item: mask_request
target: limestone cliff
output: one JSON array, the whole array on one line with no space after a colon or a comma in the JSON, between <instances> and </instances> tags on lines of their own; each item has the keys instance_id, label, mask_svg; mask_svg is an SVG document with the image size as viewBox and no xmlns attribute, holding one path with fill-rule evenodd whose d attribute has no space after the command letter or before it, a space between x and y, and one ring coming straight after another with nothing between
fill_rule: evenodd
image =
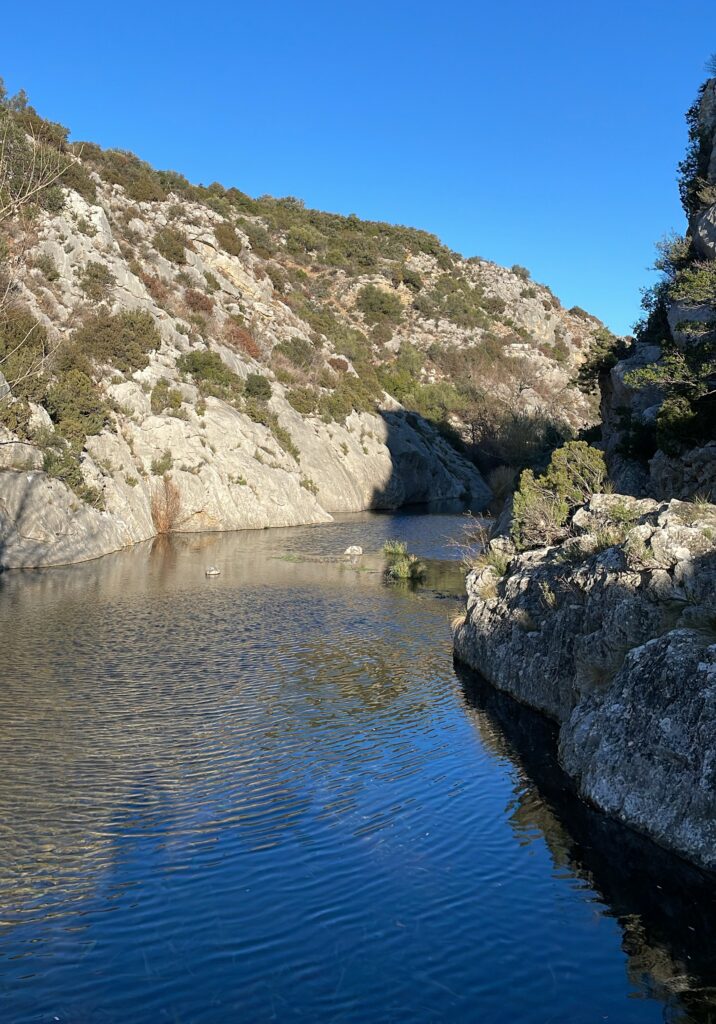
<instances>
[{"instance_id":1,"label":"limestone cliff","mask_svg":"<svg viewBox=\"0 0 716 1024\"><path fill-rule=\"evenodd\" d=\"M568 311L521 267L506 270L482 259L464 260L424 232L306 210L297 200L252 199L235 189L194 186L176 173L155 171L130 154L68 143L66 130L25 108L3 111L13 129L33 130L34 144L56 149L65 165L50 201L36 209L29 227L10 221L1 227L13 274L8 278L12 300L0 314L0 366L9 384L0 390L0 564L6 567L56 564L100 555L167 530L200 531L326 522L334 513L461 497L485 506L491 492L465 448L483 406L551 419L559 395L559 417L566 430L580 428L593 414L589 401L569 382L600 323L580 310ZM13 342L24 316L31 355L18 368ZM34 353L42 373L25 373Z\"/></svg>"}]
</instances>

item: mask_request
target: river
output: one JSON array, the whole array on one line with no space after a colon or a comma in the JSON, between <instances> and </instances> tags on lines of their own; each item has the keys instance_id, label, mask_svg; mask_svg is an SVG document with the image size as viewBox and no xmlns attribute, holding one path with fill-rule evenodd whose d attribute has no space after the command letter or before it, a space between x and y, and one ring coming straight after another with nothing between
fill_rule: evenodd
<instances>
[{"instance_id":1,"label":"river","mask_svg":"<svg viewBox=\"0 0 716 1024\"><path fill-rule=\"evenodd\" d=\"M459 514L365 514L320 527L173 537L78 566L0 576L0 755L0 1020L9 1024L273 1021L443 1021L494 1024L577 1024L716 1020L716 913L712 881L577 802L555 763L551 725L453 666L449 620L460 609L461 573L451 541L462 528ZM380 548L395 536L428 561L429 576L422 587L384 582ZM336 559L350 543L367 552L356 566ZM221 576L206 578L208 564L220 566Z\"/></svg>"}]
</instances>

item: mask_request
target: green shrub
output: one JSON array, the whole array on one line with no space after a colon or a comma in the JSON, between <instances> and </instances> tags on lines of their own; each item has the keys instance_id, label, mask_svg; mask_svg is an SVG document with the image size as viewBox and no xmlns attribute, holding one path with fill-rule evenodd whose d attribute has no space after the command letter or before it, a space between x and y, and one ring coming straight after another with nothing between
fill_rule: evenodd
<instances>
[{"instance_id":1,"label":"green shrub","mask_svg":"<svg viewBox=\"0 0 716 1024\"><path fill-rule=\"evenodd\" d=\"M299 482L301 487L307 490L315 496L317 495L319 490L318 486L313 479L309 477L303 476Z\"/></svg>"},{"instance_id":2,"label":"green shrub","mask_svg":"<svg viewBox=\"0 0 716 1024\"><path fill-rule=\"evenodd\" d=\"M288 390L286 394L287 400L292 407L303 416L308 416L313 415L316 411L318 403L318 396L313 389L306 387L299 387Z\"/></svg>"},{"instance_id":3,"label":"green shrub","mask_svg":"<svg viewBox=\"0 0 716 1024\"><path fill-rule=\"evenodd\" d=\"M394 539L388 539L383 545L383 553L387 560L390 562L407 555L407 545L405 542Z\"/></svg>"},{"instance_id":4,"label":"green shrub","mask_svg":"<svg viewBox=\"0 0 716 1024\"><path fill-rule=\"evenodd\" d=\"M56 263L52 257L46 253L40 253L35 258L33 262L34 267L41 271L47 281L53 282L59 279L59 271Z\"/></svg>"},{"instance_id":5,"label":"green shrub","mask_svg":"<svg viewBox=\"0 0 716 1024\"><path fill-rule=\"evenodd\" d=\"M48 475L60 480L67 486L83 501L97 508L103 507L103 495L99 490L87 484L82 474L80 464L77 456L67 445L59 444L45 450L43 461L43 468Z\"/></svg>"},{"instance_id":6,"label":"green shrub","mask_svg":"<svg viewBox=\"0 0 716 1024\"><path fill-rule=\"evenodd\" d=\"M132 373L148 366L150 352L158 350L161 345L161 338L151 315L147 311L125 310L116 314L111 314L105 310L100 310L74 332L73 340L76 349L97 364L109 364L126 373Z\"/></svg>"},{"instance_id":7,"label":"green shrub","mask_svg":"<svg viewBox=\"0 0 716 1024\"><path fill-rule=\"evenodd\" d=\"M109 421L110 411L97 386L83 367L82 359L75 366L71 361L71 353L67 351L59 374L47 390L45 405L58 431L69 443L74 452L80 452L87 436L98 434Z\"/></svg>"},{"instance_id":8,"label":"green shrub","mask_svg":"<svg viewBox=\"0 0 716 1024\"><path fill-rule=\"evenodd\" d=\"M419 292L423 286L422 278L418 272L404 265L400 265L393 268L391 274L391 279L394 286L402 284L415 293Z\"/></svg>"},{"instance_id":9,"label":"green shrub","mask_svg":"<svg viewBox=\"0 0 716 1024\"><path fill-rule=\"evenodd\" d=\"M270 234L261 224L249 221L243 218L237 218L237 224L247 236L253 253L257 256L263 259L269 259L275 254L277 247Z\"/></svg>"},{"instance_id":10,"label":"green shrub","mask_svg":"<svg viewBox=\"0 0 716 1024\"><path fill-rule=\"evenodd\" d=\"M424 317L435 320L446 319L463 328L489 327L491 322L486 306L491 303L491 310L500 311L505 305L500 299L493 303L487 299L479 286L473 286L463 277L450 274L443 274L428 292L423 291L414 303L415 309Z\"/></svg>"},{"instance_id":11,"label":"green shrub","mask_svg":"<svg viewBox=\"0 0 716 1024\"><path fill-rule=\"evenodd\" d=\"M61 182L68 160L59 154L56 147L39 138L35 144L27 137L27 126L21 123L22 113L0 107L0 138L2 142L2 190L0 194L0 207L15 213L23 205L30 213L39 208L55 213L63 208L64 200L58 184L48 184L48 173L55 169Z\"/></svg>"},{"instance_id":12,"label":"green shrub","mask_svg":"<svg viewBox=\"0 0 716 1024\"><path fill-rule=\"evenodd\" d=\"M311 343L300 337L293 337L276 345L273 351L282 355L294 366L303 370L309 370L316 360L316 349Z\"/></svg>"},{"instance_id":13,"label":"green shrub","mask_svg":"<svg viewBox=\"0 0 716 1024\"><path fill-rule=\"evenodd\" d=\"M678 456L683 448L696 444L699 440L698 421L697 413L689 399L683 396L673 396L664 401L657 415L656 422L656 443L667 455Z\"/></svg>"},{"instance_id":14,"label":"green shrub","mask_svg":"<svg viewBox=\"0 0 716 1024\"><path fill-rule=\"evenodd\" d=\"M179 265L186 265L186 250L189 246L188 239L182 231L168 226L160 229L154 236L154 246L159 253L170 262Z\"/></svg>"},{"instance_id":15,"label":"green shrub","mask_svg":"<svg viewBox=\"0 0 716 1024\"><path fill-rule=\"evenodd\" d=\"M79 153L81 160L91 162L103 179L124 188L128 197L137 202L152 202L163 201L166 197L166 192L162 186L159 174L149 165L130 152L119 150L102 151L99 146L86 143L75 144L75 151Z\"/></svg>"},{"instance_id":16,"label":"green shrub","mask_svg":"<svg viewBox=\"0 0 716 1024\"><path fill-rule=\"evenodd\" d=\"M218 245L227 253L234 256L239 256L242 251L242 244L233 226L225 221L215 226L214 232Z\"/></svg>"},{"instance_id":17,"label":"green shrub","mask_svg":"<svg viewBox=\"0 0 716 1024\"><path fill-rule=\"evenodd\" d=\"M514 264L511 268L511 272L522 280L526 281L530 280L531 275L528 269L518 264Z\"/></svg>"},{"instance_id":18,"label":"green shrub","mask_svg":"<svg viewBox=\"0 0 716 1024\"><path fill-rule=\"evenodd\" d=\"M253 373L249 373L246 379L244 389L247 397L256 399L262 401L268 401L272 394L272 388L269 380L261 374Z\"/></svg>"},{"instance_id":19,"label":"green shrub","mask_svg":"<svg viewBox=\"0 0 716 1024\"><path fill-rule=\"evenodd\" d=\"M45 329L28 311L17 308L10 308L0 312L0 370L10 385L15 398L40 402L44 396L46 385L46 359L50 349L49 343Z\"/></svg>"},{"instance_id":20,"label":"green shrub","mask_svg":"<svg viewBox=\"0 0 716 1024\"><path fill-rule=\"evenodd\" d=\"M386 570L386 578L390 580L405 580L413 582L421 582L425 577L427 571L425 565L421 562L417 556L413 554L404 553L390 560Z\"/></svg>"},{"instance_id":21,"label":"green shrub","mask_svg":"<svg viewBox=\"0 0 716 1024\"><path fill-rule=\"evenodd\" d=\"M213 294L220 289L221 286L219 281L214 274L209 271L204 271L204 277L208 294Z\"/></svg>"},{"instance_id":22,"label":"green shrub","mask_svg":"<svg viewBox=\"0 0 716 1024\"><path fill-rule=\"evenodd\" d=\"M177 367L180 373L190 375L194 380L203 397L208 395L222 399L233 404L237 403L244 391L241 379L227 367L216 352L207 350L188 352L177 359Z\"/></svg>"},{"instance_id":23,"label":"green shrub","mask_svg":"<svg viewBox=\"0 0 716 1024\"><path fill-rule=\"evenodd\" d=\"M370 284L363 287L358 296L356 304L358 309L363 313L367 323L371 324L386 323L395 324L401 319L403 307L398 296Z\"/></svg>"},{"instance_id":24,"label":"green shrub","mask_svg":"<svg viewBox=\"0 0 716 1024\"><path fill-rule=\"evenodd\" d=\"M181 407L182 401L182 397L181 392L176 389L171 388L169 382L166 378L161 378L155 385L151 393L151 410L153 414L158 415L162 413L166 408L176 411Z\"/></svg>"},{"instance_id":25,"label":"green shrub","mask_svg":"<svg viewBox=\"0 0 716 1024\"><path fill-rule=\"evenodd\" d=\"M79 284L86 297L95 302L100 302L106 298L110 289L115 283L115 278L103 264L95 261L89 261L84 267L79 277Z\"/></svg>"},{"instance_id":26,"label":"green shrub","mask_svg":"<svg viewBox=\"0 0 716 1024\"><path fill-rule=\"evenodd\" d=\"M170 450L166 449L161 456L151 461L151 473L156 476L163 476L173 468L173 458Z\"/></svg>"},{"instance_id":27,"label":"green shrub","mask_svg":"<svg viewBox=\"0 0 716 1024\"><path fill-rule=\"evenodd\" d=\"M532 470L526 470L521 474L519 486L514 496L512 531L512 538L519 549L551 544L565 535L565 525L570 511L600 489L606 477L606 468L603 453L581 441L568 443L554 452L546 472L536 479Z\"/></svg>"},{"instance_id":28,"label":"green shrub","mask_svg":"<svg viewBox=\"0 0 716 1024\"><path fill-rule=\"evenodd\" d=\"M0 400L0 425L23 440L28 440L30 436L31 409L27 401L22 399L13 400L4 396Z\"/></svg>"},{"instance_id":29,"label":"green shrub","mask_svg":"<svg viewBox=\"0 0 716 1024\"><path fill-rule=\"evenodd\" d=\"M716 304L716 261L709 261L695 262L679 271L669 287L669 293L672 299L696 304L705 303L711 303Z\"/></svg>"}]
</instances>

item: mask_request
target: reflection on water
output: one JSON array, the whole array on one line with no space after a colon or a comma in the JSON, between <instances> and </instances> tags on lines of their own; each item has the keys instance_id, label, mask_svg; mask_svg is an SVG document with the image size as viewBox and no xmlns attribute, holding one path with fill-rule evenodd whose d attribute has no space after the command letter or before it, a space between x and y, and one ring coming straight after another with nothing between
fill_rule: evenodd
<instances>
[{"instance_id":1,"label":"reflection on water","mask_svg":"<svg viewBox=\"0 0 716 1024\"><path fill-rule=\"evenodd\" d=\"M714 878L692 867L576 799L569 781L556 762L556 728L548 721L500 693L458 663L455 670L463 686L466 707L485 747L516 768L516 783L509 819L519 842L526 845L545 838L556 870L569 872L586 881L620 922L631 980L668 1004L668 1020L716 1021L716 887Z\"/></svg>"},{"instance_id":2,"label":"reflection on water","mask_svg":"<svg viewBox=\"0 0 716 1024\"><path fill-rule=\"evenodd\" d=\"M0 1019L11 1021L425 1020L548 1022L710 1020L714 907L708 882L590 813L563 794L564 783L549 760L546 727L503 711L453 672L448 626L462 578L447 540L460 529L457 516L362 515L325 527L177 538L62 570L8 574L0 580L3 673L0 702ZM384 585L379 550L387 537L400 537L431 563L427 588ZM367 553L357 566L337 559L349 544L360 544ZM222 576L207 580L204 567L219 564Z\"/></svg>"}]
</instances>

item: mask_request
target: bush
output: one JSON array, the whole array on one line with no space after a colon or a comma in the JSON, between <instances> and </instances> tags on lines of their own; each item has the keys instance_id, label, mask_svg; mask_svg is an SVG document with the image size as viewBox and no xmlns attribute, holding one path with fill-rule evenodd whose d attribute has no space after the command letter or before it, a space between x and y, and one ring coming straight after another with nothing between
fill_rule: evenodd
<instances>
[{"instance_id":1,"label":"bush","mask_svg":"<svg viewBox=\"0 0 716 1024\"><path fill-rule=\"evenodd\" d=\"M289 340L281 342L275 346L272 354L278 354L284 357L295 367L303 371L307 371L311 369L316 362L317 356L317 350L311 343L300 337L294 337Z\"/></svg>"},{"instance_id":2,"label":"bush","mask_svg":"<svg viewBox=\"0 0 716 1024\"><path fill-rule=\"evenodd\" d=\"M529 280L531 276L530 271L526 268L518 264L514 264L511 268L511 272L525 282Z\"/></svg>"},{"instance_id":3,"label":"bush","mask_svg":"<svg viewBox=\"0 0 716 1024\"><path fill-rule=\"evenodd\" d=\"M415 555L408 553L406 542L395 540L387 540L383 546L383 553L387 561L386 578L394 580L410 580L416 582L422 581L426 574L426 569L423 563Z\"/></svg>"},{"instance_id":4,"label":"bush","mask_svg":"<svg viewBox=\"0 0 716 1024\"><path fill-rule=\"evenodd\" d=\"M108 422L110 417L109 408L100 393L95 383L83 368L81 360L78 365L73 365L68 358L71 353L64 353L65 362L59 375L48 389L45 401L45 405L59 433L67 440L74 451L80 452L87 436L99 433Z\"/></svg>"},{"instance_id":5,"label":"bush","mask_svg":"<svg viewBox=\"0 0 716 1024\"><path fill-rule=\"evenodd\" d=\"M443 274L428 293L422 292L414 304L416 310L425 317L435 320L446 319L463 328L490 327L490 314L501 312L504 307L504 301L497 299L487 299L479 286L473 286L463 277L459 277L452 274Z\"/></svg>"},{"instance_id":6,"label":"bush","mask_svg":"<svg viewBox=\"0 0 716 1024\"><path fill-rule=\"evenodd\" d=\"M162 476L172 469L173 465L173 458L170 450L166 449L161 456L152 460L151 465L151 474L158 476Z\"/></svg>"},{"instance_id":7,"label":"bush","mask_svg":"<svg viewBox=\"0 0 716 1024\"><path fill-rule=\"evenodd\" d=\"M177 368L183 374L190 374L203 396L213 396L234 404L239 400L244 389L240 378L228 368L215 351L202 350L191 352L181 356L177 361Z\"/></svg>"},{"instance_id":8,"label":"bush","mask_svg":"<svg viewBox=\"0 0 716 1024\"><path fill-rule=\"evenodd\" d=\"M35 258L33 262L33 266L40 271L48 282L53 282L59 279L59 271L56 263L52 257L46 253L40 253Z\"/></svg>"},{"instance_id":9,"label":"bush","mask_svg":"<svg viewBox=\"0 0 716 1024\"><path fill-rule=\"evenodd\" d=\"M151 410L153 414L158 415L162 413L166 408L176 411L181 407L182 401L182 397L181 392L176 389L171 388L169 382L166 378L161 378L155 385L151 393Z\"/></svg>"},{"instance_id":10,"label":"bush","mask_svg":"<svg viewBox=\"0 0 716 1024\"><path fill-rule=\"evenodd\" d=\"M106 298L110 288L115 284L115 278L103 264L95 261L89 261L84 267L79 278L79 285L87 297L94 302L100 302Z\"/></svg>"},{"instance_id":11,"label":"bush","mask_svg":"<svg viewBox=\"0 0 716 1024\"><path fill-rule=\"evenodd\" d=\"M110 150L104 151L97 145L90 143L75 143L72 148L84 163L90 163L105 181L120 185L126 192L127 196L137 202L152 202L163 201L166 197L166 193L162 186L159 174L149 165L130 152L119 150Z\"/></svg>"},{"instance_id":12,"label":"bush","mask_svg":"<svg viewBox=\"0 0 716 1024\"><path fill-rule=\"evenodd\" d=\"M41 402L46 386L45 360L50 349L46 331L28 311L11 308L0 314L0 370L10 385L15 398Z\"/></svg>"},{"instance_id":13,"label":"bush","mask_svg":"<svg viewBox=\"0 0 716 1024\"><path fill-rule=\"evenodd\" d=\"M43 461L43 468L47 474L61 481L68 487L83 501L100 509L103 505L103 495L99 490L87 484L82 474L79 461L75 453L63 443L46 449Z\"/></svg>"},{"instance_id":14,"label":"bush","mask_svg":"<svg viewBox=\"0 0 716 1024\"><path fill-rule=\"evenodd\" d=\"M423 282L419 273L404 265L400 265L393 268L391 275L391 279L394 286L404 285L415 293L419 292L423 286Z\"/></svg>"},{"instance_id":15,"label":"bush","mask_svg":"<svg viewBox=\"0 0 716 1024\"><path fill-rule=\"evenodd\" d=\"M236 319L231 318L225 322L223 330L223 340L228 346L245 354L251 358L257 360L261 359L262 353L261 348L251 332Z\"/></svg>"},{"instance_id":16,"label":"bush","mask_svg":"<svg viewBox=\"0 0 716 1024\"><path fill-rule=\"evenodd\" d=\"M158 534L166 534L174 531L180 522L182 509L179 488L169 475L168 471L164 471L161 482L156 485L151 498L151 511L153 523Z\"/></svg>"},{"instance_id":17,"label":"bush","mask_svg":"<svg viewBox=\"0 0 716 1024\"><path fill-rule=\"evenodd\" d=\"M267 401L271 398L272 392L271 382L263 375L255 373L249 373L246 379L244 391L247 397L256 399L260 401Z\"/></svg>"},{"instance_id":18,"label":"bush","mask_svg":"<svg viewBox=\"0 0 716 1024\"><path fill-rule=\"evenodd\" d=\"M318 396L313 389L306 387L297 388L287 391L286 396L287 400L292 407L303 416L313 415L316 411L318 403Z\"/></svg>"},{"instance_id":19,"label":"bush","mask_svg":"<svg viewBox=\"0 0 716 1024\"><path fill-rule=\"evenodd\" d=\"M198 290L190 288L186 288L184 292L184 297L187 307L194 312L207 313L211 313L213 309L214 305L213 299L209 296Z\"/></svg>"},{"instance_id":20,"label":"bush","mask_svg":"<svg viewBox=\"0 0 716 1024\"><path fill-rule=\"evenodd\" d=\"M698 443L698 419L697 414L691 402L685 396L673 396L664 401L657 415L656 422L656 443L667 455L678 456L683 448Z\"/></svg>"},{"instance_id":21,"label":"bush","mask_svg":"<svg viewBox=\"0 0 716 1024\"><path fill-rule=\"evenodd\" d=\"M536 478L532 470L526 470L521 474L519 487L514 496L512 538L519 549L552 544L566 534L565 525L571 510L601 488L606 476L606 468L603 453L581 441L570 442L554 452L544 475Z\"/></svg>"},{"instance_id":22,"label":"bush","mask_svg":"<svg viewBox=\"0 0 716 1024\"><path fill-rule=\"evenodd\" d=\"M188 239L182 231L171 227L163 227L154 235L154 246L159 253L170 262L179 265L186 265L186 250L189 246Z\"/></svg>"},{"instance_id":23,"label":"bush","mask_svg":"<svg viewBox=\"0 0 716 1024\"><path fill-rule=\"evenodd\" d=\"M214 232L218 245L227 253L234 256L239 256L242 251L242 244L233 226L227 222L223 222L215 226Z\"/></svg>"},{"instance_id":24,"label":"bush","mask_svg":"<svg viewBox=\"0 0 716 1024\"><path fill-rule=\"evenodd\" d=\"M696 304L705 303L711 303L716 304L716 261L695 262L678 272L669 288L669 294L673 299Z\"/></svg>"},{"instance_id":25,"label":"bush","mask_svg":"<svg viewBox=\"0 0 716 1024\"><path fill-rule=\"evenodd\" d=\"M113 315L102 309L74 332L73 341L77 350L98 364L109 364L126 373L132 373L146 367L149 361L148 354L159 349L161 345L161 338L151 315L146 311L126 310Z\"/></svg>"},{"instance_id":26,"label":"bush","mask_svg":"<svg viewBox=\"0 0 716 1024\"><path fill-rule=\"evenodd\" d=\"M357 299L356 306L363 314L367 323L372 324L386 323L397 324L401 317L403 308L397 295L369 284L362 288Z\"/></svg>"}]
</instances>

